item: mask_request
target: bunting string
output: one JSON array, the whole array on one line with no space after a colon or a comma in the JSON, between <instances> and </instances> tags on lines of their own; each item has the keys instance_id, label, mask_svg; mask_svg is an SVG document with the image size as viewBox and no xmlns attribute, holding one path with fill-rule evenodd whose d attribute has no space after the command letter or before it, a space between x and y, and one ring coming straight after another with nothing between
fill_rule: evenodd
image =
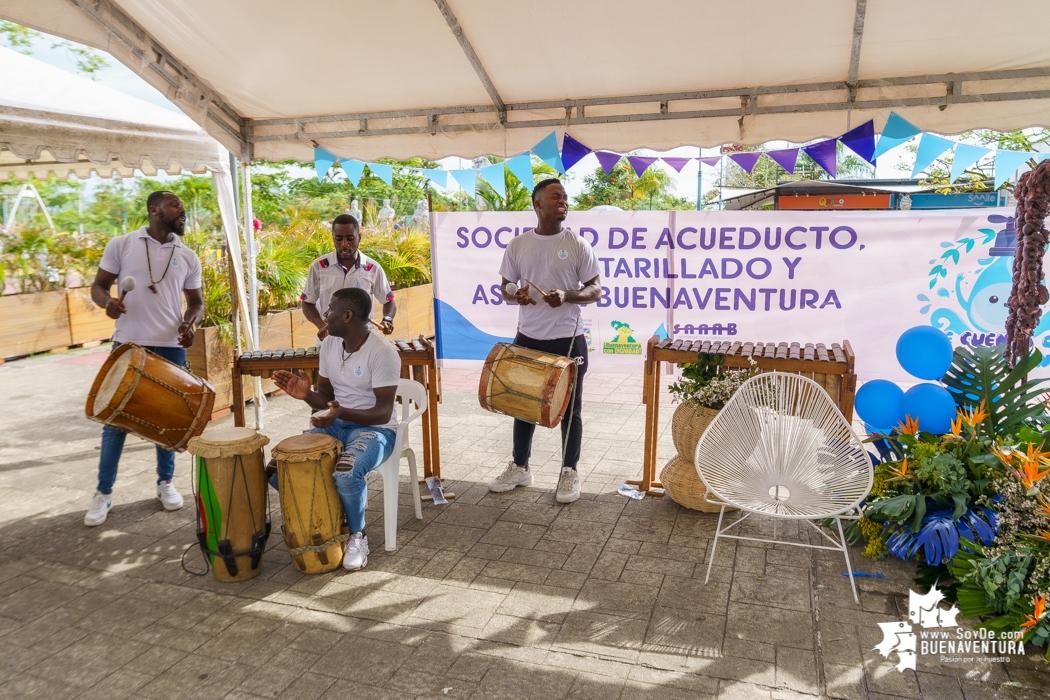
<instances>
[{"instance_id":1,"label":"bunting string","mask_svg":"<svg viewBox=\"0 0 1050 700\"><path fill-rule=\"evenodd\" d=\"M444 189L454 182L471 197L476 195L478 179L484 181L502 198L506 198L506 176L508 172L530 189L533 183L532 155L559 173L565 173L593 153L607 175L624 159L639 178L659 160L680 174L691 161L698 160L701 166L722 166L726 157L750 174L765 155L788 173L795 174L800 150L833 178L837 177L837 155L840 144L874 167L878 158L918 137L912 177L917 177L953 148L949 182L954 182L967 170L986 157L992 157L996 190L1031 159L1037 163L1050 157L1050 153L992 149L964 143L923 131L892 111L881 134L876 136L873 119L839 136L798 147L763 151L730 151L717 156L663 157L622 154L606 150L593 150L565 132L559 149L556 132L551 132L530 150L500 162L474 169L455 169L451 170L403 167L398 169L416 172ZM340 157L321 147L315 147L314 163L318 180L322 181L337 163L355 188L366 170L392 187L394 166Z\"/></svg>"}]
</instances>

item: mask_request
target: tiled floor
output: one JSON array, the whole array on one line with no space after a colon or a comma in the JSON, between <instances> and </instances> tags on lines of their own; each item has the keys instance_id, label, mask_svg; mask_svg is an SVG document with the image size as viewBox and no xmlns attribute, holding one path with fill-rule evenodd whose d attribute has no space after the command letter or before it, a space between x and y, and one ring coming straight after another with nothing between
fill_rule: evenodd
<instances>
[{"instance_id":1,"label":"tiled floor","mask_svg":"<svg viewBox=\"0 0 1050 700\"><path fill-rule=\"evenodd\" d=\"M872 649L882 638L877 623L906 619L911 567L897 561L870 562L853 552L855 570L886 574L889 579L860 578L861 605L853 603L841 558L791 547L720 543L710 583L703 582L716 517L683 509L668 499L628 500L615 488L640 471L644 409L639 403L641 377L593 374L586 381L581 501L562 507L552 502L560 445L555 431L538 431L533 460L537 478L532 488L491 495L484 486L509 460L510 420L477 408L477 373L451 369L443 373L444 400L439 409L445 486L459 496L447 507L424 506L422 521L414 519L406 480L402 478L397 551L383 552L381 482L370 478L369 525L374 550L365 571L305 576L295 572L280 534L280 508L271 500L275 525L259 578L232 585L184 571L201 568L192 507L165 514L153 497L153 448L130 438L115 492L116 506L105 526L87 530L81 522L94 486L100 426L83 419L82 404L101 356L83 351L0 365L2 433L0 444L0 697L161 698L622 698L1045 698L1050 687L1050 666L1033 654L1004 663L942 664L935 656L920 658L918 672L901 672ZM272 445L304 428L305 406L284 396L270 401L264 427ZM660 463L671 458L670 405L661 412ZM179 456L176 485L189 494L189 456ZM781 536L808 537L805 524L778 529ZM769 534L769 523L757 521L749 532Z\"/></svg>"}]
</instances>

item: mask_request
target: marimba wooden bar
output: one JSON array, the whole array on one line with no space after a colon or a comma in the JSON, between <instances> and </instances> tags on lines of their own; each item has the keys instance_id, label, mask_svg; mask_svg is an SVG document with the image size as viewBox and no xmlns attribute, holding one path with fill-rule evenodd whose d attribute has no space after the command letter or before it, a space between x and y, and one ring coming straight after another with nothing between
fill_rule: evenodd
<instances>
[{"instance_id":1,"label":"marimba wooden bar","mask_svg":"<svg viewBox=\"0 0 1050 700\"><path fill-rule=\"evenodd\" d=\"M441 477L438 428L437 405L440 399L440 381L437 373L435 348L432 342L421 336L412 342L395 341L402 364L401 376L418 382L426 388L429 406L421 416L423 432L423 468L424 478L432 476ZM269 378L276 370L306 370L311 375L311 384L316 385L319 359L315 351L308 354L303 348L290 353L286 351L266 351L262 353L245 353L235 358L233 369L233 412L236 426L245 426L245 417L242 375L248 375Z\"/></svg>"},{"instance_id":2,"label":"marimba wooden bar","mask_svg":"<svg viewBox=\"0 0 1050 700\"><path fill-rule=\"evenodd\" d=\"M646 408L643 472L641 479L627 481L650 495L663 495L662 485L656 480L657 468L657 438L660 391L660 369L662 361L680 365L697 361L699 353L721 355L723 369L750 368L750 359L754 360L761 371L777 371L801 374L814 380L825 389L848 421L852 421L854 400L856 389L855 356L848 340L828 346L821 343L770 343L735 341L709 341L663 340L654 335L647 343L644 371L643 398Z\"/></svg>"}]
</instances>

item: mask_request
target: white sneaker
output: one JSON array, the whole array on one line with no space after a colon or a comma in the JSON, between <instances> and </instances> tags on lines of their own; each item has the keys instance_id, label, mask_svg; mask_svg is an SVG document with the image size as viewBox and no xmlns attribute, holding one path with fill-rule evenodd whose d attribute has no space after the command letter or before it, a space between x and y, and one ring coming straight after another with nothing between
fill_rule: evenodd
<instances>
[{"instance_id":1,"label":"white sneaker","mask_svg":"<svg viewBox=\"0 0 1050 700\"><path fill-rule=\"evenodd\" d=\"M533 484L533 478L531 470L518 466L512 460L503 472L497 477L488 483L488 487L491 492L504 492L512 490L518 486L527 486Z\"/></svg>"},{"instance_id":2,"label":"white sneaker","mask_svg":"<svg viewBox=\"0 0 1050 700\"><path fill-rule=\"evenodd\" d=\"M94 496L91 505L84 518L84 522L85 526L94 527L104 523L113 504L111 495L102 493L97 491Z\"/></svg>"},{"instance_id":3,"label":"white sneaker","mask_svg":"<svg viewBox=\"0 0 1050 700\"><path fill-rule=\"evenodd\" d=\"M161 502L165 510L172 511L183 508L183 498L177 491L170 480L168 481L160 482L157 487L157 497Z\"/></svg>"},{"instance_id":4,"label":"white sneaker","mask_svg":"<svg viewBox=\"0 0 1050 700\"><path fill-rule=\"evenodd\" d=\"M557 503L570 503L579 499L580 495L580 483L577 471L573 469L565 467L562 470L558 485L556 499Z\"/></svg>"},{"instance_id":5,"label":"white sneaker","mask_svg":"<svg viewBox=\"0 0 1050 700\"><path fill-rule=\"evenodd\" d=\"M369 549L367 536L360 532L351 535L347 543L343 560L343 568L347 570L358 570L363 568L367 565Z\"/></svg>"}]
</instances>

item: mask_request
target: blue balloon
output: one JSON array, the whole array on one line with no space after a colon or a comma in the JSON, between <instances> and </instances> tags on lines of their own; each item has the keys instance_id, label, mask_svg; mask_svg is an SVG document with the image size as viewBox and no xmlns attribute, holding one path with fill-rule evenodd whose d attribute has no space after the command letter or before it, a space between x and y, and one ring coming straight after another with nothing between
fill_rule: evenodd
<instances>
[{"instance_id":1,"label":"blue balloon","mask_svg":"<svg viewBox=\"0 0 1050 700\"><path fill-rule=\"evenodd\" d=\"M902 406L904 414L918 420L919 430L937 434L949 433L953 421L957 413L957 406L950 392L943 385L932 383L921 383L912 387L903 395Z\"/></svg>"},{"instance_id":2,"label":"blue balloon","mask_svg":"<svg viewBox=\"0 0 1050 700\"><path fill-rule=\"evenodd\" d=\"M952 362L953 350L950 339L939 329L929 326L918 326L906 330L899 338L896 345L896 356L899 363L909 374L924 380L939 380L945 375Z\"/></svg>"},{"instance_id":3,"label":"blue balloon","mask_svg":"<svg viewBox=\"0 0 1050 700\"><path fill-rule=\"evenodd\" d=\"M868 424L886 432L904 420L904 413L902 408L903 390L894 383L883 379L876 379L864 383L858 391L855 398L855 410L862 420Z\"/></svg>"}]
</instances>

